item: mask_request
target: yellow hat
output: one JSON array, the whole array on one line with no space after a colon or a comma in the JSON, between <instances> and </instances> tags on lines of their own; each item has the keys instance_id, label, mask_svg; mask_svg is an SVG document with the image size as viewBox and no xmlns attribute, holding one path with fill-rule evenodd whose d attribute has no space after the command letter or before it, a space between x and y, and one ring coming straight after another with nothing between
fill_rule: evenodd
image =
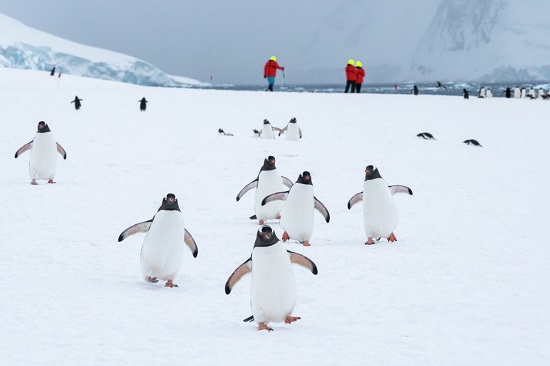
<instances>
[{"instance_id":1,"label":"yellow hat","mask_svg":"<svg viewBox=\"0 0 550 366\"><path fill-rule=\"evenodd\" d=\"M275 61L277 60L275 56L271 56L270 59L270 60Z\"/></svg>"},{"instance_id":2,"label":"yellow hat","mask_svg":"<svg viewBox=\"0 0 550 366\"><path fill-rule=\"evenodd\" d=\"M348 62L348 64L353 65L355 64L355 61L352 59L351 58Z\"/></svg>"},{"instance_id":3,"label":"yellow hat","mask_svg":"<svg viewBox=\"0 0 550 366\"><path fill-rule=\"evenodd\" d=\"M355 66L358 67L362 67L362 65L361 61L356 61Z\"/></svg>"}]
</instances>

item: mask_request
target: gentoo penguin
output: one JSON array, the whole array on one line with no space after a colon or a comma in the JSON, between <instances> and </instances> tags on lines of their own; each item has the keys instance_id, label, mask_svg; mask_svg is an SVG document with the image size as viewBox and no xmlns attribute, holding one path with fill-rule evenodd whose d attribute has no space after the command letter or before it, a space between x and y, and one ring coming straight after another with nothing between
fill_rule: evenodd
<instances>
[{"instance_id":1,"label":"gentoo penguin","mask_svg":"<svg viewBox=\"0 0 550 366\"><path fill-rule=\"evenodd\" d=\"M54 76L55 74L56 67L53 67L50 73L50 76Z\"/></svg>"},{"instance_id":2,"label":"gentoo penguin","mask_svg":"<svg viewBox=\"0 0 550 366\"><path fill-rule=\"evenodd\" d=\"M280 132L281 130L280 128L274 127L271 124L267 119L264 119L261 131L260 132L260 138L267 139L275 139L274 129L275 130Z\"/></svg>"},{"instance_id":3,"label":"gentoo penguin","mask_svg":"<svg viewBox=\"0 0 550 366\"><path fill-rule=\"evenodd\" d=\"M297 295L296 281L292 266L293 262L310 270L314 275L318 274L317 267L313 261L303 255L286 250L284 246L279 240L271 227L266 225L258 230L251 257L238 267L230 276L225 285L225 293L229 295L236 283L246 274L251 272L250 304L253 316L244 321L255 320L258 325L258 330L264 330L273 331L269 326L269 322L284 322L288 324L301 319L292 315L296 303Z\"/></svg>"},{"instance_id":4,"label":"gentoo penguin","mask_svg":"<svg viewBox=\"0 0 550 366\"><path fill-rule=\"evenodd\" d=\"M235 201L239 201L244 194L253 188L256 188L254 201L255 215L250 218L253 219L258 219L260 226L264 224L266 220L280 218L280 213L283 203L281 202L272 202L266 205L262 206L261 201L267 196L274 193L283 191L285 186L292 187L292 183L288 178L281 176L275 166L275 159L273 156L269 156L264 162L256 179L246 185L238 194Z\"/></svg>"},{"instance_id":5,"label":"gentoo penguin","mask_svg":"<svg viewBox=\"0 0 550 366\"><path fill-rule=\"evenodd\" d=\"M285 201L281 211L280 225L284 231L282 238L283 242L291 239L299 241L305 246L310 246L309 241L312 235L314 220L314 209L317 209L324 217L327 224L330 220L330 215L326 207L315 197L310 172L304 171L298 178L295 184L291 187L289 191L274 193L266 197L262 201L262 205L277 200L283 200Z\"/></svg>"},{"instance_id":6,"label":"gentoo penguin","mask_svg":"<svg viewBox=\"0 0 550 366\"><path fill-rule=\"evenodd\" d=\"M521 98L525 98L526 96L526 90L523 86L521 89Z\"/></svg>"},{"instance_id":7,"label":"gentoo penguin","mask_svg":"<svg viewBox=\"0 0 550 366\"><path fill-rule=\"evenodd\" d=\"M295 141L297 141L302 138L302 133L300 128L298 125L296 118L292 118L287 125L286 127L279 131L279 137L281 134L286 132L286 140Z\"/></svg>"},{"instance_id":8,"label":"gentoo penguin","mask_svg":"<svg viewBox=\"0 0 550 366\"><path fill-rule=\"evenodd\" d=\"M427 132L422 132L424 133L420 133L415 136L420 137L424 139L432 139L436 140L435 139L432 134L431 134Z\"/></svg>"},{"instance_id":9,"label":"gentoo penguin","mask_svg":"<svg viewBox=\"0 0 550 366\"><path fill-rule=\"evenodd\" d=\"M463 95L464 99L469 99L469 91L464 88L463 89Z\"/></svg>"},{"instance_id":10,"label":"gentoo penguin","mask_svg":"<svg viewBox=\"0 0 550 366\"><path fill-rule=\"evenodd\" d=\"M419 93L418 87L415 85L413 85L413 90L412 88L411 93L415 94L413 95L418 95Z\"/></svg>"},{"instance_id":11,"label":"gentoo penguin","mask_svg":"<svg viewBox=\"0 0 550 366\"><path fill-rule=\"evenodd\" d=\"M469 139L462 142L468 145L473 144L471 145L478 146L482 147L482 146L477 140L473 139Z\"/></svg>"},{"instance_id":12,"label":"gentoo penguin","mask_svg":"<svg viewBox=\"0 0 550 366\"><path fill-rule=\"evenodd\" d=\"M165 287L179 287L173 282L181 267L184 242L191 250L194 258L198 256L198 248L191 234L185 229L183 216L179 207L177 198L171 192L163 200L161 205L156 215L150 220L133 225L122 232L118 238L119 243L129 236L139 232L147 232L141 250L140 259L142 274L146 281L152 283L156 283L160 280L166 281Z\"/></svg>"},{"instance_id":13,"label":"gentoo penguin","mask_svg":"<svg viewBox=\"0 0 550 366\"><path fill-rule=\"evenodd\" d=\"M363 202L364 229L368 239L365 244L369 245L375 243L373 238L385 237L388 241L392 242L397 240L393 232L398 223L398 216L396 206L394 201L392 195L396 193L407 193L412 196L412 190L406 186L398 185L388 186L380 174L377 168L372 165L368 165L365 170L365 180L363 186L363 191L354 195L348 202L348 210L358 202L362 200Z\"/></svg>"},{"instance_id":14,"label":"gentoo penguin","mask_svg":"<svg viewBox=\"0 0 550 366\"><path fill-rule=\"evenodd\" d=\"M55 178L57 163L57 152L66 159L67 155L63 147L57 143L49 127L43 120L38 123L38 128L37 133L32 141L24 145L16 151L15 158L31 148L31 154L29 164L29 172L31 180L31 184L38 185L37 180L48 180L48 183L55 183L53 179Z\"/></svg>"},{"instance_id":15,"label":"gentoo penguin","mask_svg":"<svg viewBox=\"0 0 550 366\"><path fill-rule=\"evenodd\" d=\"M80 103L83 99L78 98L78 96L75 96L75 99L70 103L75 103L75 110L79 110L81 106L81 103Z\"/></svg>"},{"instance_id":16,"label":"gentoo penguin","mask_svg":"<svg viewBox=\"0 0 550 366\"><path fill-rule=\"evenodd\" d=\"M511 98L512 96L512 92L510 87L507 87L507 88L504 93L505 93L505 97L507 98Z\"/></svg>"},{"instance_id":17,"label":"gentoo penguin","mask_svg":"<svg viewBox=\"0 0 550 366\"><path fill-rule=\"evenodd\" d=\"M486 93L486 98L492 98L493 96L492 92L490 88L487 88Z\"/></svg>"},{"instance_id":18,"label":"gentoo penguin","mask_svg":"<svg viewBox=\"0 0 550 366\"><path fill-rule=\"evenodd\" d=\"M230 133L226 133L223 129L219 128L218 130L218 134L224 136L234 136L234 135Z\"/></svg>"},{"instance_id":19,"label":"gentoo penguin","mask_svg":"<svg viewBox=\"0 0 550 366\"><path fill-rule=\"evenodd\" d=\"M479 96L477 97L482 98L486 98L486 92L484 86L481 86L479 92Z\"/></svg>"},{"instance_id":20,"label":"gentoo penguin","mask_svg":"<svg viewBox=\"0 0 550 366\"><path fill-rule=\"evenodd\" d=\"M534 90L533 87L531 87L528 93L528 96L532 99L536 99L536 95Z\"/></svg>"},{"instance_id":21,"label":"gentoo penguin","mask_svg":"<svg viewBox=\"0 0 550 366\"><path fill-rule=\"evenodd\" d=\"M517 85L514 89L514 98L520 98L521 94L520 90L518 86Z\"/></svg>"},{"instance_id":22,"label":"gentoo penguin","mask_svg":"<svg viewBox=\"0 0 550 366\"><path fill-rule=\"evenodd\" d=\"M148 102L144 96L142 99L138 101L140 104L140 111L146 111L147 104Z\"/></svg>"},{"instance_id":23,"label":"gentoo penguin","mask_svg":"<svg viewBox=\"0 0 550 366\"><path fill-rule=\"evenodd\" d=\"M542 98L544 95L544 89L543 91L542 87L539 87L537 95L537 97Z\"/></svg>"},{"instance_id":24,"label":"gentoo penguin","mask_svg":"<svg viewBox=\"0 0 550 366\"><path fill-rule=\"evenodd\" d=\"M261 133L262 132L256 129L253 129L253 137L258 138L260 137Z\"/></svg>"},{"instance_id":25,"label":"gentoo penguin","mask_svg":"<svg viewBox=\"0 0 550 366\"><path fill-rule=\"evenodd\" d=\"M447 87L443 84L441 82L437 81L436 84L437 82L437 88L445 88L443 89L447 90Z\"/></svg>"}]
</instances>

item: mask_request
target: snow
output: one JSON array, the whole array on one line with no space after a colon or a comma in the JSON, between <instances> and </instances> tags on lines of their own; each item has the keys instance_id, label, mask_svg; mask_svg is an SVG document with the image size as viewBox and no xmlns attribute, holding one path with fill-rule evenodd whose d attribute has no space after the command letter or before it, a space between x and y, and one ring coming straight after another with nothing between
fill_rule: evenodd
<instances>
[{"instance_id":1,"label":"snow","mask_svg":"<svg viewBox=\"0 0 550 366\"><path fill-rule=\"evenodd\" d=\"M548 124L540 117L548 115L549 103L541 100L487 99L418 95L279 93L153 88L66 75L59 79L39 71L0 69L1 126L0 143L2 235L0 307L2 313L0 363L4 365L209 365L216 364L297 365L545 365L550 357L548 271L550 252L547 243L550 199L543 188L550 170L547 148ZM241 321L251 314L249 302L250 275L244 277L227 296L223 285L235 268L249 258L258 225L247 217L253 213L253 195L251 191L236 203L235 194L255 177L266 156L275 155L280 173L294 181L304 169L311 172L316 197L324 203L332 216L329 224L316 212L311 248L288 242L287 249L309 256L319 268L318 276L294 265L299 293L295 314L303 319L293 324L272 324L275 332L257 331L255 324ZM175 282L178 288L146 283L140 275L139 256L144 234L137 234L118 244L117 237L126 227L153 217L166 193L176 193L188 229L200 248L197 259L185 248L182 268ZM365 246L361 207L346 208L349 198L362 189L365 165L376 164L387 183L411 186L415 196L395 195L400 221L395 233L399 241ZM27 170L29 151L14 160L15 151L33 138L39 120L45 120L68 155L65 161L60 157L55 185L30 186ZM280 128L295 116L305 136L298 142L252 138L252 129L259 129L264 118ZM435 142L416 138L417 132L432 132ZM81 110L75 111L71 102L76 94L83 99ZM147 112L140 112L138 100L145 96L149 102ZM462 140L476 138L484 147L466 146ZM217 136L218 127L236 136ZM279 238L283 231L272 221Z\"/></svg>"}]
</instances>

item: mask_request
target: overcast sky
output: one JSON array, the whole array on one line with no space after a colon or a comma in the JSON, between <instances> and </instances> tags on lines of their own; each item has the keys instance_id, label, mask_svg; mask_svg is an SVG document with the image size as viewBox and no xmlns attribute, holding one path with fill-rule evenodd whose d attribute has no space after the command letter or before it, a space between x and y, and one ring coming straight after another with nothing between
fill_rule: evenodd
<instances>
[{"instance_id":1,"label":"overcast sky","mask_svg":"<svg viewBox=\"0 0 550 366\"><path fill-rule=\"evenodd\" d=\"M263 84L263 65L270 56L276 55L280 64L285 67L287 82L295 81L316 83L333 82L343 77L343 69L349 58L360 59L366 68L407 63L428 27L441 0L410 1L406 0L339 0L282 0L269 2L258 0L99 0L87 1L65 0L0 0L0 12L36 29L76 42L122 53L144 60L170 74L190 77L202 81L209 81L211 74L215 83L250 84Z\"/></svg>"}]
</instances>

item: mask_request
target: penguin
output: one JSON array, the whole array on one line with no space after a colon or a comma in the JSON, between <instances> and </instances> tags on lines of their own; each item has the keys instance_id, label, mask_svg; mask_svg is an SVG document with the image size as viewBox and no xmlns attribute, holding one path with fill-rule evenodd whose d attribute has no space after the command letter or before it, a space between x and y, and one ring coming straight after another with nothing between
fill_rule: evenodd
<instances>
[{"instance_id":1,"label":"penguin","mask_svg":"<svg viewBox=\"0 0 550 366\"><path fill-rule=\"evenodd\" d=\"M544 90L541 88L543 87L539 87L537 95L537 97L542 98L545 94L544 95Z\"/></svg>"},{"instance_id":2,"label":"penguin","mask_svg":"<svg viewBox=\"0 0 550 366\"><path fill-rule=\"evenodd\" d=\"M275 139L275 135L273 131L281 131L281 129L276 127L273 127L267 119L264 119L263 123L262 128L259 135L261 139Z\"/></svg>"},{"instance_id":3,"label":"penguin","mask_svg":"<svg viewBox=\"0 0 550 366\"><path fill-rule=\"evenodd\" d=\"M50 76L54 76L55 74L56 67L54 66L51 71L50 74Z\"/></svg>"},{"instance_id":4,"label":"penguin","mask_svg":"<svg viewBox=\"0 0 550 366\"><path fill-rule=\"evenodd\" d=\"M486 92L484 86L481 86L481 87L479 91L479 96L477 97L482 98L486 98Z\"/></svg>"},{"instance_id":5,"label":"penguin","mask_svg":"<svg viewBox=\"0 0 550 366\"><path fill-rule=\"evenodd\" d=\"M299 126L298 125L296 118L292 118L287 125L279 132L279 136L283 133L287 132L285 136L287 141L288 140L293 141L297 141L302 138L302 132Z\"/></svg>"},{"instance_id":6,"label":"penguin","mask_svg":"<svg viewBox=\"0 0 550 366\"><path fill-rule=\"evenodd\" d=\"M436 140L435 139L432 134L431 134L427 132L423 132L418 134L415 136L420 137L424 139L432 139Z\"/></svg>"},{"instance_id":7,"label":"penguin","mask_svg":"<svg viewBox=\"0 0 550 366\"><path fill-rule=\"evenodd\" d=\"M385 237L390 242L397 241L396 237L393 231L396 227L398 223L398 213L392 195L396 193L404 193L413 194L411 188L401 185L396 185L388 186L380 174L377 168L372 165L368 165L365 170L365 180L363 186L363 192L356 193L348 202L348 209L350 209L358 202L362 200L363 202L364 229L368 239L365 245L370 245L375 243L373 238Z\"/></svg>"},{"instance_id":8,"label":"penguin","mask_svg":"<svg viewBox=\"0 0 550 366\"><path fill-rule=\"evenodd\" d=\"M527 95L532 99L536 99L536 95L534 90L533 87L531 87Z\"/></svg>"},{"instance_id":9,"label":"penguin","mask_svg":"<svg viewBox=\"0 0 550 366\"><path fill-rule=\"evenodd\" d=\"M79 110L81 106L81 103L80 102L84 99L79 99L78 96L75 96L75 99L70 103L75 103L75 110Z\"/></svg>"},{"instance_id":10,"label":"penguin","mask_svg":"<svg viewBox=\"0 0 550 366\"><path fill-rule=\"evenodd\" d=\"M292 315L297 300L297 288L292 263L298 264L306 268L315 275L319 274L317 267L312 260L300 254L286 250L284 246L279 240L271 227L266 225L261 227L258 231L251 256L230 275L225 285L225 293L230 294L235 284L247 273L251 273L250 301L252 313L252 317L245 319L245 321L256 321L258 325L258 330L274 331L268 324L272 322L278 323L283 322L290 324L302 318Z\"/></svg>"},{"instance_id":11,"label":"penguin","mask_svg":"<svg viewBox=\"0 0 550 366\"><path fill-rule=\"evenodd\" d=\"M31 184L38 185L37 180L47 180L49 184L55 183L54 178L56 173L57 163L57 158L56 153L59 153L65 160L67 156L65 149L57 142L49 127L44 121L40 121L38 124L37 132L33 140L19 148L15 154L15 159L16 158L27 150L32 149L29 164L29 173L31 180Z\"/></svg>"},{"instance_id":12,"label":"penguin","mask_svg":"<svg viewBox=\"0 0 550 366\"><path fill-rule=\"evenodd\" d=\"M219 128L218 130L218 134L222 136L234 136L234 135L230 133L226 133L223 129Z\"/></svg>"},{"instance_id":13,"label":"penguin","mask_svg":"<svg viewBox=\"0 0 550 366\"><path fill-rule=\"evenodd\" d=\"M521 95L520 90L518 86L517 85L514 89L514 98L520 98Z\"/></svg>"},{"instance_id":14,"label":"penguin","mask_svg":"<svg viewBox=\"0 0 550 366\"><path fill-rule=\"evenodd\" d=\"M493 96L492 92L490 88L487 88L486 93L486 98L492 98Z\"/></svg>"},{"instance_id":15,"label":"penguin","mask_svg":"<svg viewBox=\"0 0 550 366\"><path fill-rule=\"evenodd\" d=\"M309 241L313 233L314 215L314 209L317 209L323 216L328 224L330 220L330 214L324 205L314 196L314 192L311 175L308 171L304 171L298 178L295 184L291 187L289 191L273 193L262 200L262 205L278 200L283 200L285 201L281 211L280 225L283 229L282 241L284 242L290 239L297 240L304 246L310 246Z\"/></svg>"},{"instance_id":16,"label":"penguin","mask_svg":"<svg viewBox=\"0 0 550 366\"><path fill-rule=\"evenodd\" d=\"M147 232L141 249L140 260L142 274L145 280L150 283L156 283L160 280L166 281L165 287L179 287L173 282L181 267L184 242L191 249L193 257L197 258L198 252L197 244L189 232L185 229L183 216L176 197L173 193L168 193L154 217L147 221L135 224L122 232L118 238L119 243L129 236L139 232Z\"/></svg>"},{"instance_id":17,"label":"penguin","mask_svg":"<svg viewBox=\"0 0 550 366\"><path fill-rule=\"evenodd\" d=\"M253 188L256 188L254 201L255 215L250 217L252 219L258 219L260 225L264 224L267 219L280 219L280 213L283 203L281 202L272 202L267 205L262 206L261 201L267 196L273 193L284 191L284 186L292 187L292 183L288 178L281 176L275 166L275 157L269 156L264 162L256 179L246 185L238 194L235 201L239 201L244 194Z\"/></svg>"},{"instance_id":18,"label":"penguin","mask_svg":"<svg viewBox=\"0 0 550 366\"><path fill-rule=\"evenodd\" d=\"M415 85L413 85L413 90L412 88L411 93L415 94L413 95L418 95L419 93L418 87Z\"/></svg>"},{"instance_id":19,"label":"penguin","mask_svg":"<svg viewBox=\"0 0 550 366\"><path fill-rule=\"evenodd\" d=\"M526 90L523 86L521 89L521 98L525 98L526 96Z\"/></svg>"},{"instance_id":20,"label":"penguin","mask_svg":"<svg viewBox=\"0 0 550 366\"><path fill-rule=\"evenodd\" d=\"M437 81L436 84L437 82L437 88L445 88L443 89L447 90L447 87L443 84L441 82Z\"/></svg>"},{"instance_id":21,"label":"penguin","mask_svg":"<svg viewBox=\"0 0 550 366\"><path fill-rule=\"evenodd\" d=\"M463 91L463 95L464 99L469 99L469 91L464 88Z\"/></svg>"},{"instance_id":22,"label":"penguin","mask_svg":"<svg viewBox=\"0 0 550 366\"><path fill-rule=\"evenodd\" d=\"M261 134L261 131L257 130L258 129L253 129L253 136L251 137L259 138Z\"/></svg>"},{"instance_id":23,"label":"penguin","mask_svg":"<svg viewBox=\"0 0 550 366\"><path fill-rule=\"evenodd\" d=\"M511 98L512 96L512 92L510 87L507 87L507 88L504 93L505 93L505 97L507 98Z\"/></svg>"},{"instance_id":24,"label":"penguin","mask_svg":"<svg viewBox=\"0 0 550 366\"><path fill-rule=\"evenodd\" d=\"M462 142L468 145L473 144L471 145L478 146L482 147L482 146L477 140L473 139L469 139Z\"/></svg>"},{"instance_id":25,"label":"penguin","mask_svg":"<svg viewBox=\"0 0 550 366\"><path fill-rule=\"evenodd\" d=\"M147 107L146 103L148 103L148 102L144 96L142 99L138 101L140 104L140 111L144 112L145 110L146 112L146 107Z\"/></svg>"}]
</instances>

